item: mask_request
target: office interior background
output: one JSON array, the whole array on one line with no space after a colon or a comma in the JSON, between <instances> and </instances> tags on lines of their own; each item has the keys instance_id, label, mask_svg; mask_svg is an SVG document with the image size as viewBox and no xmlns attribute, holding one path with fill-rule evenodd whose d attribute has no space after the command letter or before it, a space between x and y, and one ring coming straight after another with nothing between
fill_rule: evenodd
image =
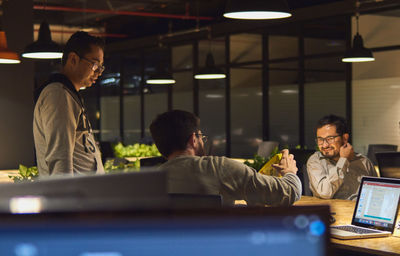
<instances>
[{"instance_id":1,"label":"office interior background","mask_svg":"<svg viewBox=\"0 0 400 256\"><path fill-rule=\"evenodd\" d=\"M83 29L106 38L105 64L106 70L95 86L82 91L98 141L133 143L150 141L149 125L156 115L171 109L181 109L193 112L201 118L202 131L211 138L212 154L248 158L256 153L258 144L263 140L278 141L281 146L315 148L314 126L319 118L327 114L342 115L350 121L352 142L356 151L365 154L369 144L400 144L400 1L360 1L359 34L363 36L365 46L373 51L375 62L346 64L340 61L356 34L355 1L287 1L293 12L293 17L285 20L265 21L232 21L222 17L224 1L170 0L160 1L30 1L3 1L2 29L6 31L8 47L20 54L29 43L37 39L37 31L44 18L49 22L53 39L62 46L74 31ZM60 61L35 61L21 58L21 64L0 66L2 90L0 101L0 169L17 169L19 164L34 165L34 152L32 130L33 108L33 90L47 79L47 75L60 69ZM209 51L213 55L216 66L224 70L227 78L215 80L197 80L193 77L205 64ZM172 85L147 85L145 79L161 68L171 71L176 82ZM174 14L178 17L146 17L112 13L100 13L95 10L114 10L159 14ZM42 6L69 6L63 10L43 11Z\"/></svg>"}]
</instances>

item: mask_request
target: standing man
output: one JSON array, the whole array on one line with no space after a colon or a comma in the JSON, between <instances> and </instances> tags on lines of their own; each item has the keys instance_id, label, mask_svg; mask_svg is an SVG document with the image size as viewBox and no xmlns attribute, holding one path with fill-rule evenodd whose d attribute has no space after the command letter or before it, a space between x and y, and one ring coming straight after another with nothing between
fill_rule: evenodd
<instances>
[{"instance_id":1,"label":"standing man","mask_svg":"<svg viewBox=\"0 0 400 256\"><path fill-rule=\"evenodd\" d=\"M70 175L104 173L100 152L96 144L83 102L83 100L78 91L83 87L91 87L104 70L103 62L104 50L104 43L102 39L92 36L85 32L79 31L72 35L64 48L61 73L52 75L47 83L35 92L35 103L33 129L39 176L60 175Z\"/></svg>"},{"instance_id":2,"label":"standing man","mask_svg":"<svg viewBox=\"0 0 400 256\"><path fill-rule=\"evenodd\" d=\"M307 163L307 170L310 182L310 188L314 196L325 199L335 198L336 199L347 199L352 200L357 197L358 190L362 176L377 176L376 172L373 165L369 159L362 155L354 152L353 147L348 143L349 135L347 124L344 118L333 115L329 115L324 117L318 121L316 132L316 140L319 150L310 157Z\"/></svg>"},{"instance_id":3,"label":"standing man","mask_svg":"<svg viewBox=\"0 0 400 256\"><path fill-rule=\"evenodd\" d=\"M200 129L200 119L190 112L175 110L160 115L151 123L150 130L156 145L162 155L169 160L159 167L168 172L168 193L191 194L207 194L222 195L224 204L231 205L236 200L244 200L250 205L291 205L301 197L301 183L296 174L297 168L293 155L289 155L288 150L284 150L281 164L274 166L283 174L282 178L269 176L258 173L252 168L240 162L225 157L205 156L204 144L207 138Z\"/></svg>"}]
</instances>

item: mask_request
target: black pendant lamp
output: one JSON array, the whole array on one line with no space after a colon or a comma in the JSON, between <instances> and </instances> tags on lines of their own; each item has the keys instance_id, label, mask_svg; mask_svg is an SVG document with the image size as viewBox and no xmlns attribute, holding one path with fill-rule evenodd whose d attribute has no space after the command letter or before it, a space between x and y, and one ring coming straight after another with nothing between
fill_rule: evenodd
<instances>
[{"instance_id":1,"label":"black pendant lamp","mask_svg":"<svg viewBox=\"0 0 400 256\"><path fill-rule=\"evenodd\" d=\"M159 63L158 64L155 71L146 81L147 84L151 84L156 85L154 84L163 85L175 84L176 82L168 68L167 65L163 66L163 64Z\"/></svg>"},{"instance_id":2,"label":"black pendant lamp","mask_svg":"<svg viewBox=\"0 0 400 256\"><path fill-rule=\"evenodd\" d=\"M288 5L285 0L228 0L227 3L225 13L222 15L227 18L238 19L256 20L273 19L278 19L291 17L292 15L289 11Z\"/></svg>"},{"instance_id":3,"label":"black pendant lamp","mask_svg":"<svg viewBox=\"0 0 400 256\"><path fill-rule=\"evenodd\" d=\"M369 49L364 47L363 40L360 34L359 33L359 14L358 10L359 6L359 1L357 1L356 4L357 11L356 14L356 35L354 36L352 48L349 49L342 60L342 62L370 62L376 60L373 56L372 51Z\"/></svg>"},{"instance_id":4,"label":"black pendant lamp","mask_svg":"<svg viewBox=\"0 0 400 256\"><path fill-rule=\"evenodd\" d=\"M167 85L168 84L175 84L176 82L171 73L167 72L157 72L149 77L146 81L147 84L163 84Z\"/></svg>"},{"instance_id":5,"label":"black pendant lamp","mask_svg":"<svg viewBox=\"0 0 400 256\"><path fill-rule=\"evenodd\" d=\"M221 68L216 67L215 64L213 56L211 52L210 51L207 55L205 68L200 69L200 71L194 76L196 80L197 79L222 79L226 78L226 75Z\"/></svg>"},{"instance_id":6,"label":"black pendant lamp","mask_svg":"<svg viewBox=\"0 0 400 256\"><path fill-rule=\"evenodd\" d=\"M62 58L62 51L60 46L51 39L51 34L50 30L49 25L46 21L43 21L40 26L38 40L27 46L22 54L22 56L26 58L41 59L58 59Z\"/></svg>"}]
</instances>

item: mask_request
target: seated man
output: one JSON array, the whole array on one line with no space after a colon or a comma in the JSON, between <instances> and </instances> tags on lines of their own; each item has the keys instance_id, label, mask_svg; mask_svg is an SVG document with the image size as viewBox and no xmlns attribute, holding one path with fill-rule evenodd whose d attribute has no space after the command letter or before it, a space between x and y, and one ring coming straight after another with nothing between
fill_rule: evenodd
<instances>
[{"instance_id":1,"label":"seated man","mask_svg":"<svg viewBox=\"0 0 400 256\"><path fill-rule=\"evenodd\" d=\"M169 160L159 167L168 171L168 187L169 193L197 194L222 194L224 204L233 204L235 200L244 200L250 205L266 204L271 205L291 205L301 197L301 183L296 174L297 168L293 155L289 155L287 149L283 153L283 157L279 165L274 165L284 177L281 178L263 175L258 173L252 168L240 162L225 157L205 156L204 144L207 137L200 131L200 119L190 112L175 110L158 115L149 127L154 141L161 154Z\"/></svg>"},{"instance_id":2,"label":"seated man","mask_svg":"<svg viewBox=\"0 0 400 256\"><path fill-rule=\"evenodd\" d=\"M307 168L310 184L310 188L314 196L325 199L335 198L336 199L347 199L351 200L356 199L362 175L363 176L377 176L376 172L370 160L361 154L355 153L352 146L348 143L349 135L348 128L345 119L334 115L330 115L324 117L318 121L316 132L316 142L320 150L316 152L307 160Z\"/></svg>"}]
</instances>

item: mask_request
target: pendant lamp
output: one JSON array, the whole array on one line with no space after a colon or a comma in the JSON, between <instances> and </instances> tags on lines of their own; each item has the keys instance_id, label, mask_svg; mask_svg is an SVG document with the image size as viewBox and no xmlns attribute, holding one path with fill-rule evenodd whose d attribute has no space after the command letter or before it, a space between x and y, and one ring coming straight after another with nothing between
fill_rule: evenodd
<instances>
[{"instance_id":1,"label":"pendant lamp","mask_svg":"<svg viewBox=\"0 0 400 256\"><path fill-rule=\"evenodd\" d=\"M38 40L27 46L22 54L22 56L26 58L41 59L57 59L62 58L62 51L60 46L51 39L51 34L50 30L49 25L46 21L43 21L40 26Z\"/></svg>"},{"instance_id":2,"label":"pendant lamp","mask_svg":"<svg viewBox=\"0 0 400 256\"><path fill-rule=\"evenodd\" d=\"M148 78L146 81L147 84L175 84L176 82L172 75L173 74L171 74L167 72L159 72L161 73L156 73Z\"/></svg>"},{"instance_id":3,"label":"pendant lamp","mask_svg":"<svg viewBox=\"0 0 400 256\"><path fill-rule=\"evenodd\" d=\"M11 51L7 46L7 42L6 35L4 31L0 31L0 64L16 64L20 63L20 61L19 57L16 52Z\"/></svg>"},{"instance_id":4,"label":"pendant lamp","mask_svg":"<svg viewBox=\"0 0 400 256\"><path fill-rule=\"evenodd\" d=\"M176 82L172 75L172 73L160 63L158 63L155 73L152 74L146 81L147 84L156 84L161 85L166 84L164 85L171 84L175 84Z\"/></svg>"},{"instance_id":5,"label":"pendant lamp","mask_svg":"<svg viewBox=\"0 0 400 256\"><path fill-rule=\"evenodd\" d=\"M222 69L219 68L215 66L215 64L213 56L211 52L210 51L207 55L206 62L206 66L199 71L194 77L196 78L194 79L222 79L226 78L226 76Z\"/></svg>"},{"instance_id":6,"label":"pendant lamp","mask_svg":"<svg viewBox=\"0 0 400 256\"><path fill-rule=\"evenodd\" d=\"M359 33L359 14L358 10L359 6L359 1L357 1L356 4L357 11L356 14L356 35L354 36L352 48L347 51L344 57L343 59L342 57L342 62L368 62L376 60L373 56L372 51L369 49L364 47L363 40L360 34Z\"/></svg>"},{"instance_id":7,"label":"pendant lamp","mask_svg":"<svg viewBox=\"0 0 400 256\"><path fill-rule=\"evenodd\" d=\"M285 0L228 0L227 3L225 13L222 15L227 18L238 19L255 20L274 19L287 18L292 16Z\"/></svg>"}]
</instances>

